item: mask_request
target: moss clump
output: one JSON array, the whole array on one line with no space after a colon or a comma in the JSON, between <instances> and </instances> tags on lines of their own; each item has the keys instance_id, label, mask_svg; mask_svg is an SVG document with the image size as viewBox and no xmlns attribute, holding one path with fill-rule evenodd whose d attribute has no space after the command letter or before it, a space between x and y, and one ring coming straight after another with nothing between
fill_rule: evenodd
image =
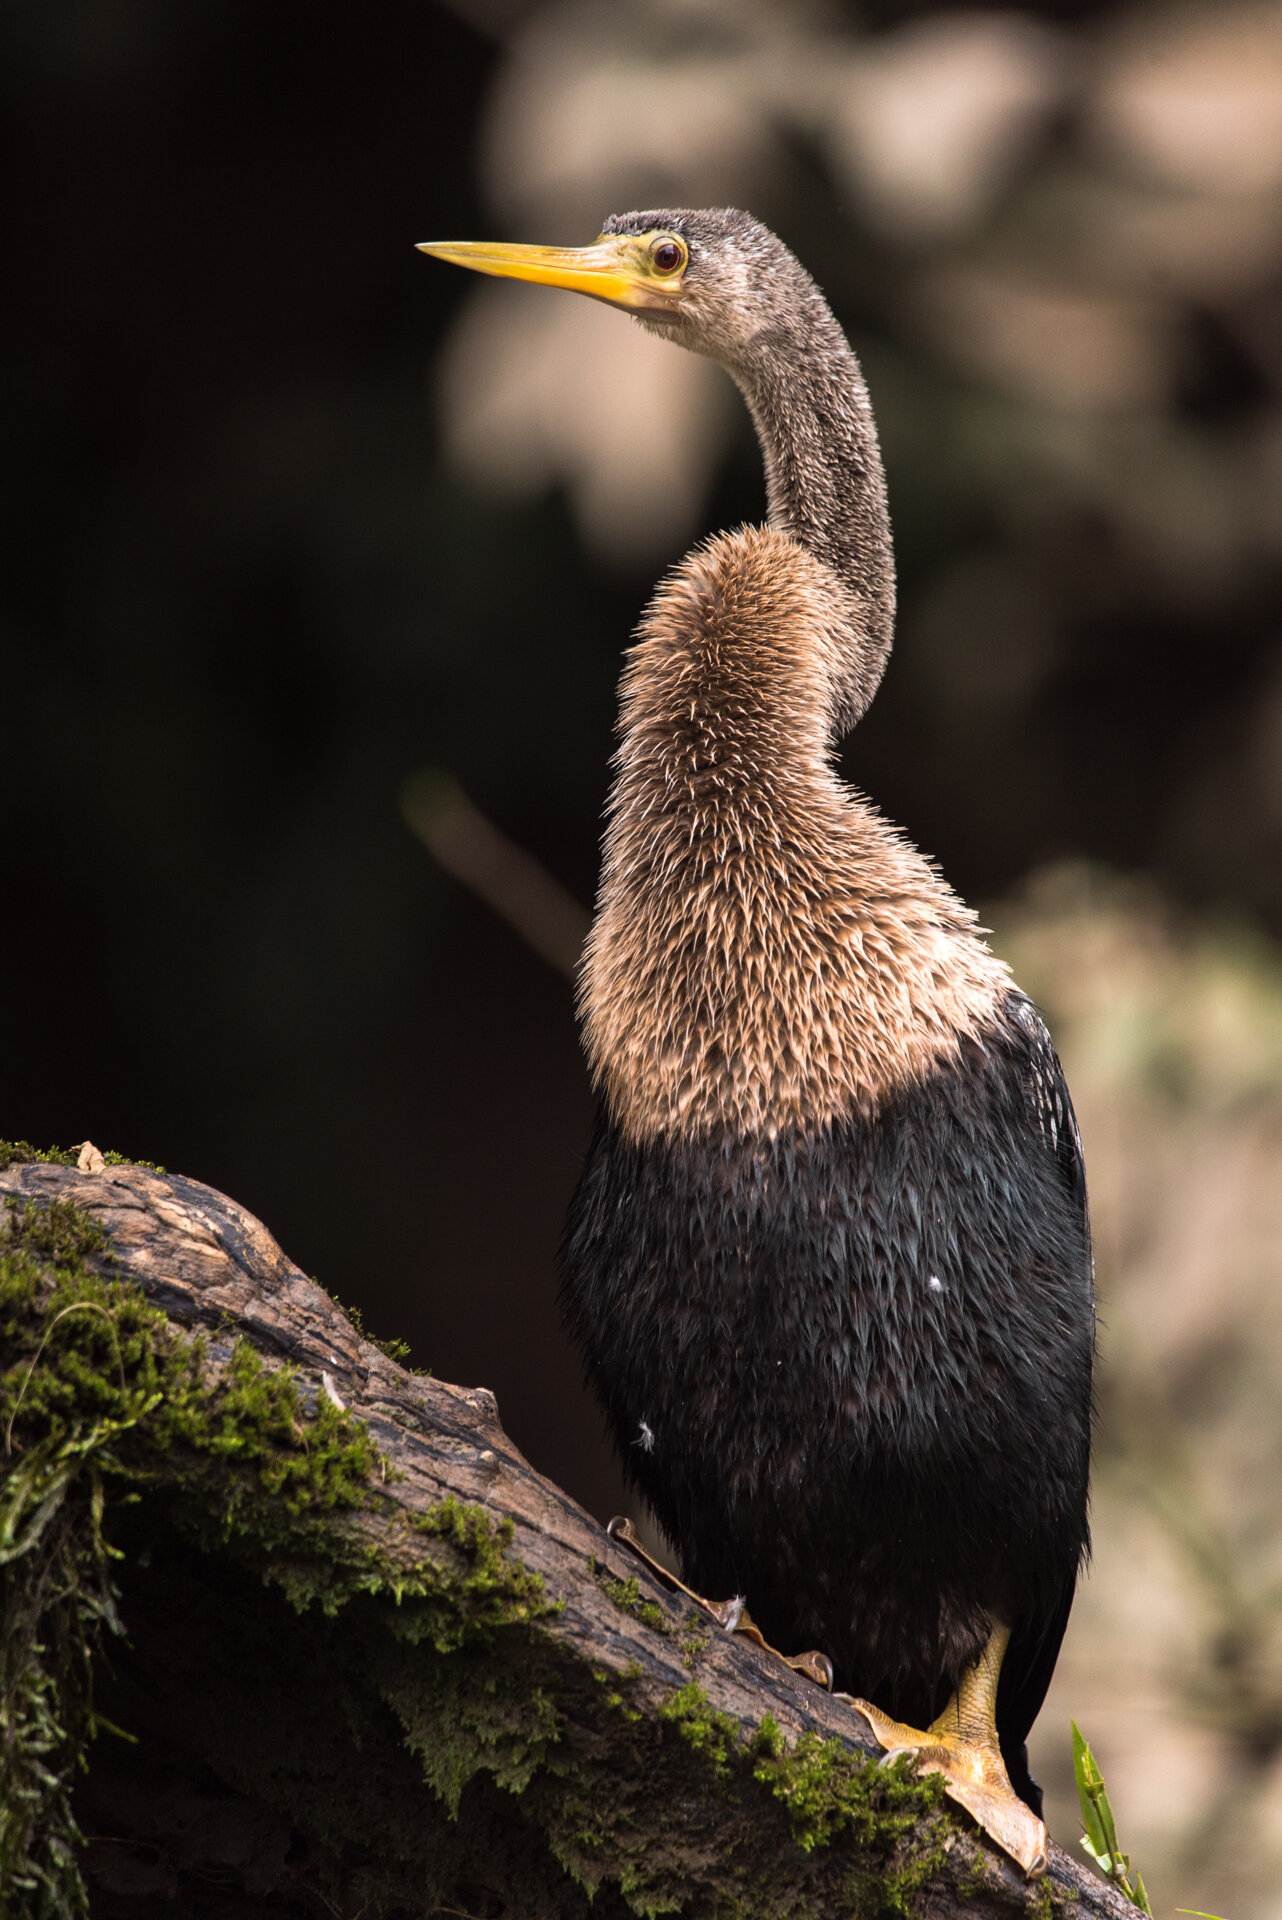
<instances>
[{"instance_id":1,"label":"moss clump","mask_svg":"<svg viewBox=\"0 0 1282 1920\"><path fill-rule=\"evenodd\" d=\"M358 1307L345 1305L334 1294L329 1295L353 1326L361 1340L373 1345L395 1364L408 1367L411 1351L409 1343L399 1338L381 1338L370 1331L365 1325L362 1312ZM409 1369L417 1374L430 1376L430 1370Z\"/></svg>"},{"instance_id":2,"label":"moss clump","mask_svg":"<svg viewBox=\"0 0 1282 1920\"><path fill-rule=\"evenodd\" d=\"M78 1868L78 1835L69 1805L70 1785L83 1745L93 1732L92 1655L104 1631L118 1631L109 1550L101 1533L103 1460L154 1396L152 1384L128 1379L125 1359L136 1360L134 1328L114 1325L103 1282L85 1263L105 1250L105 1237L95 1223L68 1206L20 1208L9 1202L0 1236L0 1347L18 1358L0 1378L0 1455L3 1459L0 1526L0 1909L53 1914L82 1912L85 1904ZM79 1358L76 1341L101 1344L112 1378L99 1393L94 1365Z\"/></svg>"},{"instance_id":3,"label":"moss clump","mask_svg":"<svg viewBox=\"0 0 1282 1920\"><path fill-rule=\"evenodd\" d=\"M1031 1891L1028 1909L1028 1920L1055 1920L1055 1915L1062 1912L1077 1901L1076 1890L1069 1888L1059 1895L1049 1879L1044 1879Z\"/></svg>"},{"instance_id":4,"label":"moss clump","mask_svg":"<svg viewBox=\"0 0 1282 1920\"><path fill-rule=\"evenodd\" d=\"M64 1166L76 1166L78 1156L69 1150L58 1148L39 1149L25 1141L0 1140L0 1170L4 1170L13 1165L43 1163Z\"/></svg>"},{"instance_id":5,"label":"moss clump","mask_svg":"<svg viewBox=\"0 0 1282 1920\"><path fill-rule=\"evenodd\" d=\"M78 1165L79 1148L62 1149L57 1146L40 1149L25 1141L0 1140L0 1172L13 1165L32 1164L46 1164L64 1167L74 1167ZM137 1159L109 1150L102 1155L107 1166L124 1166L135 1165L163 1175L166 1169L150 1161Z\"/></svg>"},{"instance_id":6,"label":"moss clump","mask_svg":"<svg viewBox=\"0 0 1282 1920\"><path fill-rule=\"evenodd\" d=\"M725 1777L730 1771L731 1758L737 1754L742 1744L740 1724L730 1715L712 1708L701 1688L691 1683L678 1690L660 1710L660 1720L674 1727L689 1746L704 1759L712 1772L719 1777Z\"/></svg>"},{"instance_id":7,"label":"moss clump","mask_svg":"<svg viewBox=\"0 0 1282 1920\"><path fill-rule=\"evenodd\" d=\"M606 1690L604 1697L606 1707L611 1711L621 1714L624 1720L634 1724L643 1720L643 1714L632 1705L627 1691L643 1673L640 1663L633 1658L622 1671L613 1671L602 1666L593 1666L592 1677L598 1686Z\"/></svg>"},{"instance_id":8,"label":"moss clump","mask_svg":"<svg viewBox=\"0 0 1282 1920\"><path fill-rule=\"evenodd\" d=\"M317 1601L330 1616L357 1600L383 1602L369 1655L377 1691L398 1716L407 1745L420 1761L424 1779L456 1817L464 1788L479 1774L487 1774L504 1790L522 1794L558 1739L557 1715L550 1697L521 1664L494 1651L501 1631L509 1636L562 1609L547 1599L542 1578L509 1556L514 1523L448 1496L421 1514L400 1515L401 1531L392 1551L367 1546L354 1558L329 1528L317 1553L295 1561L287 1575L275 1564L266 1571L300 1610ZM426 1648L443 1659L407 1662L405 1647Z\"/></svg>"},{"instance_id":9,"label":"moss clump","mask_svg":"<svg viewBox=\"0 0 1282 1920\"><path fill-rule=\"evenodd\" d=\"M210 1377L204 1342L181 1340L135 1286L113 1277L107 1236L94 1220L65 1201L44 1205L8 1200L0 1227L0 1350L8 1363L0 1375L0 1568L0 1673L0 1910L19 1899L33 1915L84 1911L76 1829L70 1808L70 1787L86 1743L96 1730L92 1685L93 1657L104 1633L119 1631L111 1549L102 1530L108 1487L128 1493L175 1463L232 1457L243 1473L219 1476L219 1500L194 1502L204 1524L229 1535L245 1524L251 1508L296 1519L306 1511L359 1505L378 1457L363 1426L325 1401L314 1420L304 1420L294 1377L268 1372L251 1348L238 1343L220 1375Z\"/></svg>"},{"instance_id":10,"label":"moss clump","mask_svg":"<svg viewBox=\"0 0 1282 1920\"><path fill-rule=\"evenodd\" d=\"M0 1348L17 1357L0 1378L0 1411L7 1454L28 1460L53 1443L94 1451L112 1440L111 1466L136 1475L156 1466L153 1455L185 1452L240 1463L249 1470L242 1480L221 1478L226 1495L212 1519L230 1537L254 1491L262 1491L284 1515L361 1506L380 1458L363 1424L322 1395L310 1416L303 1412L295 1369L269 1370L248 1342L235 1341L220 1371L211 1374L208 1342L181 1338L135 1284L113 1278L107 1238L95 1220L68 1203L8 1202L0 1242ZM144 1422L146 1460L124 1437Z\"/></svg>"},{"instance_id":11,"label":"moss clump","mask_svg":"<svg viewBox=\"0 0 1282 1920\"><path fill-rule=\"evenodd\" d=\"M682 1628L677 1637L677 1644L680 1650L682 1667L688 1672L693 1673L698 1661L706 1651L711 1642L711 1627L705 1618L695 1612Z\"/></svg>"},{"instance_id":12,"label":"moss clump","mask_svg":"<svg viewBox=\"0 0 1282 1920\"><path fill-rule=\"evenodd\" d=\"M406 1673L404 1658L380 1668L379 1692L398 1716L408 1748L418 1757L424 1780L444 1802L451 1818L457 1817L464 1788L481 1773L507 1792L523 1795L560 1738L558 1715L549 1690L532 1682L527 1667L498 1656L483 1644L454 1651L450 1659L416 1663L412 1674Z\"/></svg>"},{"instance_id":13,"label":"moss clump","mask_svg":"<svg viewBox=\"0 0 1282 1920\"><path fill-rule=\"evenodd\" d=\"M643 1601L640 1595L638 1578L630 1575L625 1581L612 1576L603 1568L597 1570L602 1590L614 1605L666 1636L671 1635L673 1628L664 1610L657 1602Z\"/></svg>"},{"instance_id":14,"label":"moss clump","mask_svg":"<svg viewBox=\"0 0 1282 1920\"><path fill-rule=\"evenodd\" d=\"M0 1228L0 1578L0 1912L18 1902L34 1916L75 1914L86 1910L69 1788L97 1724L92 1691L93 1660L104 1633L119 1631L112 1549L102 1530L108 1499L136 1499L147 1489L176 1491L172 1518L203 1547L232 1544L300 1609L316 1603L329 1615L361 1596L390 1598L395 1636L445 1652L490 1639L499 1626L531 1620L547 1608L540 1579L506 1557L513 1526L451 1499L412 1519L390 1543L372 1542L356 1517L379 1506L386 1467L362 1422L322 1393L306 1404L296 1369L267 1367L248 1343L184 1339L134 1284L115 1277L108 1240L98 1223L71 1204L6 1201ZM537 1702L531 1755L551 1736ZM508 1754L491 1769L515 1782L521 1773Z\"/></svg>"},{"instance_id":15,"label":"moss clump","mask_svg":"<svg viewBox=\"0 0 1282 1920\"><path fill-rule=\"evenodd\" d=\"M941 1868L943 1843L952 1827L944 1806L945 1783L939 1774L917 1775L910 1758L884 1767L875 1758L836 1741L805 1732L789 1749L776 1722L767 1714L756 1729L744 1729L733 1717L712 1708L700 1688L692 1683L678 1690L659 1714L702 1759L716 1778L728 1784L747 1774L766 1787L786 1811L793 1841L807 1854L845 1837L857 1856L847 1887L851 1914L866 1920L913 1914L913 1897Z\"/></svg>"},{"instance_id":16,"label":"moss clump","mask_svg":"<svg viewBox=\"0 0 1282 1920\"><path fill-rule=\"evenodd\" d=\"M562 1603L548 1604L542 1578L508 1556L514 1534L514 1522L508 1517L496 1522L484 1508L463 1504L451 1495L411 1520L411 1531L418 1537L444 1542L455 1551L457 1571L447 1586L446 1607L405 1614L395 1627L398 1636L414 1643L427 1638L438 1653L451 1653L470 1641L487 1640L501 1627L523 1624L560 1609ZM425 1564L436 1571L437 1563L432 1559Z\"/></svg>"},{"instance_id":17,"label":"moss clump","mask_svg":"<svg viewBox=\"0 0 1282 1920\"><path fill-rule=\"evenodd\" d=\"M886 1768L871 1756L848 1749L841 1742L805 1732L789 1751L773 1718L766 1716L751 1743L754 1777L767 1786L787 1810L794 1840L806 1851L828 1844L839 1834L848 1831L860 1845L898 1841L909 1833L924 1813L940 1806L944 1797L944 1780L939 1774L918 1775L907 1760Z\"/></svg>"}]
</instances>

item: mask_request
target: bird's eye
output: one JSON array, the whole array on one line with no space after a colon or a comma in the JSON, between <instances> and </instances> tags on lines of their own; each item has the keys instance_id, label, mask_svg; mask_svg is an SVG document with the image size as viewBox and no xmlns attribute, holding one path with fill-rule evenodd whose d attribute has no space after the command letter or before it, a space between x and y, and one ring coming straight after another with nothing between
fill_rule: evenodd
<instances>
[{"instance_id":1,"label":"bird's eye","mask_svg":"<svg viewBox=\"0 0 1282 1920\"><path fill-rule=\"evenodd\" d=\"M665 239L658 242L653 248L651 257L654 268L661 274L672 274L685 264L686 250L680 242L670 239Z\"/></svg>"}]
</instances>

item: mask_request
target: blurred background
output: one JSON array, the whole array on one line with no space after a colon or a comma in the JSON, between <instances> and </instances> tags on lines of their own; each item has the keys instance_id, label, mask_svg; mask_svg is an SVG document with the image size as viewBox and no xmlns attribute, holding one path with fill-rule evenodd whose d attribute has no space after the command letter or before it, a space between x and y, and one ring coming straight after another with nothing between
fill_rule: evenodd
<instances>
[{"instance_id":1,"label":"blurred background","mask_svg":"<svg viewBox=\"0 0 1282 1920\"><path fill-rule=\"evenodd\" d=\"M864 361L884 441L901 576L900 635L887 679L845 765L984 911L1061 1044L1087 1144L1104 1316L1096 1559L1036 1741L1056 1836L1076 1845L1067 1720L1074 1713L1098 1749L1122 1830L1164 1915L1178 1903L1245 1920L1282 1917L1282 0L954 7L761 0L406 0L324 12L284 0L10 0L0 17L4 150L6 556L0 605L5 1035L0 1132L45 1143L91 1139L214 1183L259 1213L298 1262L441 1377L492 1387L517 1444L603 1518L625 1499L557 1322L555 1250L592 1112L563 962L594 888L620 653L656 574L702 532L763 513L759 456L726 377L591 303L471 280L413 252L419 238L591 239L606 213L646 204L747 204L786 238L826 288Z\"/></svg>"}]
</instances>

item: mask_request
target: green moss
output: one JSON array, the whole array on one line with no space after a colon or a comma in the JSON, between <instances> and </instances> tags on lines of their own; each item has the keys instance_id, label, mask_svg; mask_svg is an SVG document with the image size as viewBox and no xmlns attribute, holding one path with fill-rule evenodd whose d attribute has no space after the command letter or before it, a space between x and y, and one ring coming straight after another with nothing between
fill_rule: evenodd
<instances>
[{"instance_id":1,"label":"green moss","mask_svg":"<svg viewBox=\"0 0 1282 1920\"><path fill-rule=\"evenodd\" d=\"M692 1615L677 1635L677 1644L681 1654L681 1663L687 1672L693 1672L698 1661L706 1651L711 1641L711 1628L706 1619L697 1613Z\"/></svg>"},{"instance_id":2,"label":"green moss","mask_svg":"<svg viewBox=\"0 0 1282 1920\"><path fill-rule=\"evenodd\" d=\"M559 1739L558 1716L548 1691L531 1683L523 1667L482 1647L471 1647L447 1659L418 1664L411 1675L387 1662L381 1669L380 1692L399 1717L408 1747L418 1757L426 1783L445 1803L451 1817L457 1817L463 1791L478 1774L488 1774L501 1789L522 1795Z\"/></svg>"},{"instance_id":3,"label":"green moss","mask_svg":"<svg viewBox=\"0 0 1282 1920\"><path fill-rule=\"evenodd\" d=\"M74 1168L78 1163L79 1147L67 1149L57 1147L37 1148L28 1142L0 1140L0 1172L13 1165L28 1164L46 1164ZM167 1170L151 1161L137 1159L109 1150L102 1155L107 1166L122 1166L135 1165L162 1174Z\"/></svg>"},{"instance_id":4,"label":"green moss","mask_svg":"<svg viewBox=\"0 0 1282 1920\"><path fill-rule=\"evenodd\" d=\"M672 1625L663 1609L657 1602L641 1600L638 1578L634 1575L622 1580L609 1575L604 1569L597 1569L594 1562L594 1568L604 1593L616 1607L632 1615L663 1635L668 1636L673 1632Z\"/></svg>"},{"instance_id":5,"label":"green moss","mask_svg":"<svg viewBox=\"0 0 1282 1920\"><path fill-rule=\"evenodd\" d=\"M19 1896L34 1915L84 1912L69 1788L95 1724L92 1662L104 1632L118 1631L112 1550L102 1530L109 1499L135 1499L148 1488L170 1493L173 1520L203 1547L232 1546L301 1609L317 1605L330 1616L354 1602L383 1602L386 1644L426 1642L440 1654L489 1643L499 1628L527 1624L549 1610L539 1578L508 1557L513 1525L451 1499L402 1522L395 1536L372 1541L358 1517L389 1505L380 1491L387 1469L362 1422L322 1393L307 1394L295 1368L268 1368L248 1342L182 1338L135 1285L115 1277L107 1236L93 1219L67 1202L21 1204L10 1199L0 1230L0 1433L4 1475L0 1495L0 1662L0 1911ZM470 1710L458 1698L458 1750L424 1767L434 1787L456 1803L463 1782L482 1766L517 1791L555 1733L542 1696L502 1702L481 1682ZM430 1705L401 1698L389 1680L410 1741Z\"/></svg>"},{"instance_id":6,"label":"green moss","mask_svg":"<svg viewBox=\"0 0 1282 1920\"><path fill-rule=\"evenodd\" d=\"M850 1843L856 1859L847 1888L851 1913L860 1917L912 1915L915 1896L943 1866L943 1844L954 1828L944 1803L944 1780L937 1774L918 1775L910 1758L885 1767L874 1757L837 1741L806 1732L789 1748L777 1723L767 1714L756 1729L744 1729L731 1716L712 1708L700 1688L692 1683L680 1688L659 1714L702 1759L716 1779L727 1783L748 1771L785 1808L793 1842L807 1854L842 1839Z\"/></svg>"},{"instance_id":7,"label":"green moss","mask_svg":"<svg viewBox=\"0 0 1282 1920\"><path fill-rule=\"evenodd\" d=\"M660 1710L660 1719L675 1728L687 1744L704 1760L715 1775L723 1777L729 1773L731 1758L742 1744L740 1725L729 1715L711 1708L701 1688L691 1683L678 1690Z\"/></svg>"},{"instance_id":8,"label":"green moss","mask_svg":"<svg viewBox=\"0 0 1282 1920\"><path fill-rule=\"evenodd\" d=\"M1028 1920L1055 1920L1056 1911L1060 1904L1055 1897L1055 1892L1049 1879L1042 1879L1030 1892L1026 1912Z\"/></svg>"},{"instance_id":9,"label":"green moss","mask_svg":"<svg viewBox=\"0 0 1282 1920\"><path fill-rule=\"evenodd\" d=\"M794 1840L807 1852L848 1830L860 1844L900 1840L925 1813L939 1806L944 1796L944 1781L937 1773L918 1776L907 1761L886 1768L873 1757L846 1748L841 1742L805 1732L789 1752L777 1728L767 1715L753 1742L754 1774L786 1808Z\"/></svg>"},{"instance_id":10,"label":"green moss","mask_svg":"<svg viewBox=\"0 0 1282 1920\"><path fill-rule=\"evenodd\" d=\"M310 1414L304 1411L294 1368L268 1369L248 1342L236 1341L219 1373L211 1372L207 1341L180 1338L135 1285L112 1277L108 1242L100 1225L72 1205L8 1202L0 1249L0 1347L20 1357L0 1377L0 1414L10 1449L27 1457L55 1442L93 1451L111 1442L110 1465L143 1476L151 1465L123 1436L146 1422L145 1452L233 1459L248 1470L243 1478L219 1478L227 1492L218 1509L205 1515L228 1537L237 1530L256 1491L265 1492L285 1516L363 1505L380 1458L363 1424L321 1394Z\"/></svg>"},{"instance_id":11,"label":"green moss","mask_svg":"<svg viewBox=\"0 0 1282 1920\"><path fill-rule=\"evenodd\" d=\"M852 1844L855 1857L847 1889L854 1913L870 1916L909 1916L917 1913L916 1895L944 1869L944 1845L957 1831L946 1802L944 1778L936 1773L918 1774L910 1756L884 1766L874 1757L846 1748L841 1742L805 1733L788 1752L779 1740L772 1751L758 1746L752 1771L786 1809L794 1841L806 1852L831 1844L840 1836Z\"/></svg>"},{"instance_id":12,"label":"green moss","mask_svg":"<svg viewBox=\"0 0 1282 1920\"><path fill-rule=\"evenodd\" d=\"M411 1350L409 1343L399 1338L381 1338L366 1328L361 1310L357 1307L345 1305L332 1294L332 1298L352 1325L361 1339L375 1346L390 1360L399 1366L408 1366ZM409 1369L423 1376L430 1377L430 1370Z\"/></svg>"},{"instance_id":13,"label":"green moss","mask_svg":"<svg viewBox=\"0 0 1282 1920\"><path fill-rule=\"evenodd\" d=\"M92 1689L93 1658L104 1633L118 1630L112 1550L102 1532L108 1492L126 1495L171 1470L200 1478L202 1465L231 1458L241 1471L221 1477L192 1508L225 1538L265 1511L295 1522L305 1512L357 1506L378 1458L364 1427L326 1402L307 1420L291 1373L270 1374L250 1347L238 1343L220 1375L209 1369L204 1341L183 1342L137 1287L113 1277L107 1237L96 1221L66 1202L20 1204L10 1199L0 1226L0 1348L9 1363L0 1375L0 1537L3 1704L0 1708L0 1906L20 1897L32 1913L80 1913L85 1905L69 1798L71 1782L96 1725Z\"/></svg>"},{"instance_id":14,"label":"green moss","mask_svg":"<svg viewBox=\"0 0 1282 1920\"><path fill-rule=\"evenodd\" d=\"M19 1164L45 1163L66 1166L75 1166L78 1156L69 1150L57 1148L39 1149L28 1142L0 1140L0 1170Z\"/></svg>"},{"instance_id":15,"label":"green moss","mask_svg":"<svg viewBox=\"0 0 1282 1920\"><path fill-rule=\"evenodd\" d=\"M482 1507L465 1504L450 1496L412 1519L409 1527L416 1538L443 1542L454 1550L451 1568L443 1570L437 1558L418 1559L410 1569L397 1568L394 1579L398 1597L404 1599L409 1578L417 1605L403 1609L392 1625L397 1636L411 1643L427 1640L438 1653L446 1654L478 1641L488 1643L500 1628L528 1624L549 1613L559 1611L562 1603L548 1603L542 1578L508 1555L515 1529L510 1517L497 1521Z\"/></svg>"},{"instance_id":16,"label":"green moss","mask_svg":"<svg viewBox=\"0 0 1282 1920\"><path fill-rule=\"evenodd\" d=\"M618 1713L627 1721L634 1724L643 1720L644 1716L631 1702L630 1695L632 1684L641 1677L643 1671L639 1662L634 1659L620 1672L599 1665L592 1668L592 1677L598 1686L606 1690L604 1696L606 1706L610 1711Z\"/></svg>"},{"instance_id":17,"label":"green moss","mask_svg":"<svg viewBox=\"0 0 1282 1920\"><path fill-rule=\"evenodd\" d=\"M371 1476L380 1469L381 1459L364 1424L321 1392L310 1409L304 1410L295 1368L268 1369L249 1342L237 1339L215 1385L207 1380L205 1343L178 1343L166 1373L164 1396L149 1427L148 1442L162 1452L186 1452L245 1465L249 1473L218 1484L227 1486L213 1512L225 1538L239 1532L263 1532L264 1514L260 1493L269 1495L278 1533L288 1531L280 1522L303 1514L356 1509L368 1503Z\"/></svg>"}]
</instances>

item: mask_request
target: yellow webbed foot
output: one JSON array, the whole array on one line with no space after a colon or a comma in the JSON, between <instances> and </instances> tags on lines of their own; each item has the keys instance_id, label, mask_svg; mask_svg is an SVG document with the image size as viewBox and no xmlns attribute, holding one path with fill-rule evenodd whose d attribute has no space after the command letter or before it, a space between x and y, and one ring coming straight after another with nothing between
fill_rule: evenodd
<instances>
[{"instance_id":1,"label":"yellow webbed foot","mask_svg":"<svg viewBox=\"0 0 1282 1920\"><path fill-rule=\"evenodd\" d=\"M945 1776L947 1795L969 1812L981 1827L1024 1871L1029 1880L1040 1878L1047 1868L1047 1835L1044 1823L1012 1790L994 1726L997 1682L1010 1631L998 1623L977 1663L966 1670L952 1700L928 1730L917 1730L894 1720L869 1703L852 1699L890 1759L908 1751L915 1754L922 1771L939 1771Z\"/></svg>"}]
</instances>

